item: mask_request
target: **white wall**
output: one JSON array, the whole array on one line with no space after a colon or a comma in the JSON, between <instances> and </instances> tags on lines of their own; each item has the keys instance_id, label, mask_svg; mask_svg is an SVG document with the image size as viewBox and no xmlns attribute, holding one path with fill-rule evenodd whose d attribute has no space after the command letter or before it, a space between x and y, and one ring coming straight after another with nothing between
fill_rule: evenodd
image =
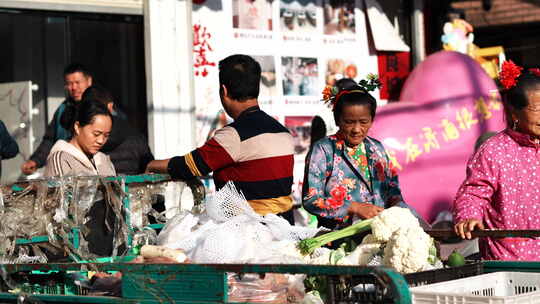
<instances>
[{"instance_id":1,"label":"white wall","mask_svg":"<svg viewBox=\"0 0 540 304\"><path fill-rule=\"evenodd\" d=\"M142 15L143 11L143 0L0 0L0 8L31 9L82 12L108 13L117 14Z\"/></svg>"},{"instance_id":2,"label":"white wall","mask_svg":"<svg viewBox=\"0 0 540 304\"><path fill-rule=\"evenodd\" d=\"M195 125L195 108L193 92L193 80L192 21L191 17L192 9L192 0L144 0L144 7L146 73L147 85L149 142L156 158L160 159L185 154L195 147L194 129Z\"/></svg>"}]
</instances>

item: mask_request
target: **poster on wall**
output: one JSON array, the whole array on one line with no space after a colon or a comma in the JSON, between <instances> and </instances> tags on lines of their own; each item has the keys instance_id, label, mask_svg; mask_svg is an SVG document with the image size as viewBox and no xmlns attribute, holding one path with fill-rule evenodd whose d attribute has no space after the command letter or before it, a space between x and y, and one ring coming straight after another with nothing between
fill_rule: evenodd
<instances>
[{"instance_id":1,"label":"poster on wall","mask_svg":"<svg viewBox=\"0 0 540 304\"><path fill-rule=\"evenodd\" d=\"M284 122L285 125L289 130L293 138L294 148L294 177L303 177L305 159L310 148L310 144L311 122L313 118L312 116L286 116ZM303 182L303 178L295 181L293 192L294 201L301 201L301 191Z\"/></svg>"},{"instance_id":2,"label":"poster on wall","mask_svg":"<svg viewBox=\"0 0 540 304\"><path fill-rule=\"evenodd\" d=\"M235 0L231 1L208 1L193 5L194 57L197 127L197 145L202 145L216 130L232 120L222 112L219 93L218 62L231 54L245 54L251 56L260 63L262 71L259 101L262 109L288 127L298 143L295 156L294 187L296 203L300 203L301 196L298 189L302 182L305 153L305 143L309 141L309 128L312 118L316 115L323 117L329 128L329 134L336 131L330 110L321 100L321 93L324 87L344 77L349 77L358 80L370 73L377 73L378 66L377 55L369 51L365 18L361 1L315 0Z\"/></svg>"},{"instance_id":3,"label":"poster on wall","mask_svg":"<svg viewBox=\"0 0 540 304\"><path fill-rule=\"evenodd\" d=\"M283 33L299 33L311 35L317 34L317 7L313 1L304 1L284 0L280 2L280 7L279 20L280 28Z\"/></svg>"},{"instance_id":4,"label":"poster on wall","mask_svg":"<svg viewBox=\"0 0 540 304\"><path fill-rule=\"evenodd\" d=\"M327 0L323 0L324 24L324 34L328 35L351 34L356 34L356 22L355 18L356 4L352 1Z\"/></svg>"}]
</instances>

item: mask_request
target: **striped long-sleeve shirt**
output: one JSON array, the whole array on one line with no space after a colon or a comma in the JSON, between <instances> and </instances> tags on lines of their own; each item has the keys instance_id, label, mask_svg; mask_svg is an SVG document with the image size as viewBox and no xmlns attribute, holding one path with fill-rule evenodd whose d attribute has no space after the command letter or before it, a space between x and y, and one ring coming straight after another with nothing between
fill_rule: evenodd
<instances>
[{"instance_id":1,"label":"striped long-sleeve shirt","mask_svg":"<svg viewBox=\"0 0 540 304\"><path fill-rule=\"evenodd\" d=\"M232 123L217 131L215 135L201 147L183 156L172 158L169 163L168 170L172 177L186 180L198 176L203 176L214 171L214 181L217 189L221 188L227 181L233 181L242 192L255 211L263 215L269 213L279 213L289 210L292 206L291 192L293 179L293 153L294 149L293 138L285 127L257 107L253 107L246 110Z\"/></svg>"}]
</instances>

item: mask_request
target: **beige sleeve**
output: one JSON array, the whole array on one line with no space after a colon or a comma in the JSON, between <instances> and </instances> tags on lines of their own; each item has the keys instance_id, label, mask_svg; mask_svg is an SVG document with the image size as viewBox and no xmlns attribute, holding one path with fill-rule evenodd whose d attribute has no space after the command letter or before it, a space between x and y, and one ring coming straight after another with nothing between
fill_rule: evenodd
<instances>
[{"instance_id":1,"label":"beige sleeve","mask_svg":"<svg viewBox=\"0 0 540 304\"><path fill-rule=\"evenodd\" d=\"M71 157L69 154L62 151L58 151L53 153L48 157L44 175L47 177L58 176L70 175L73 171L68 158Z\"/></svg>"}]
</instances>

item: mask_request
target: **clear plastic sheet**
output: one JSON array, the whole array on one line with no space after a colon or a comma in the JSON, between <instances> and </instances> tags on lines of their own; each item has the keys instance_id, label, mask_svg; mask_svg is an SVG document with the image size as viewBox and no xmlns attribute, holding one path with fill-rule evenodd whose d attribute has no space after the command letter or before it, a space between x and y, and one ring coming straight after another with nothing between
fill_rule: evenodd
<instances>
[{"instance_id":1,"label":"clear plastic sheet","mask_svg":"<svg viewBox=\"0 0 540 304\"><path fill-rule=\"evenodd\" d=\"M229 285L228 296L229 302L256 303L300 303L305 295L305 291L303 283L305 275L295 275L272 273L268 273L262 276L257 274L228 274L228 287Z\"/></svg>"},{"instance_id":2,"label":"clear plastic sheet","mask_svg":"<svg viewBox=\"0 0 540 304\"><path fill-rule=\"evenodd\" d=\"M112 256L121 255L136 242L143 244L154 244L158 241L155 232L147 229L149 215L153 216L159 223L165 221L164 212L152 209L156 202L163 200L166 183L178 183L180 187L184 188L187 183L168 181L132 184L126 185L124 177L113 180L95 176L69 176L25 181L0 187L0 250L0 260L4 262L29 261L43 261L50 255L70 258L75 261L92 259L99 256L90 251L87 239L92 230L88 226L90 219L89 211L99 203L103 205L105 215L113 218L112 222L105 221L105 231L112 233ZM190 187L199 205L204 198L204 188L200 189L200 182L191 182ZM48 236L48 242L33 241L29 243L16 245L15 239L31 239L39 236ZM73 243L73 236L79 234L78 244ZM128 244L128 237L131 233L133 244ZM181 206L179 200L176 205ZM125 191L129 189L129 194Z\"/></svg>"}]
</instances>

